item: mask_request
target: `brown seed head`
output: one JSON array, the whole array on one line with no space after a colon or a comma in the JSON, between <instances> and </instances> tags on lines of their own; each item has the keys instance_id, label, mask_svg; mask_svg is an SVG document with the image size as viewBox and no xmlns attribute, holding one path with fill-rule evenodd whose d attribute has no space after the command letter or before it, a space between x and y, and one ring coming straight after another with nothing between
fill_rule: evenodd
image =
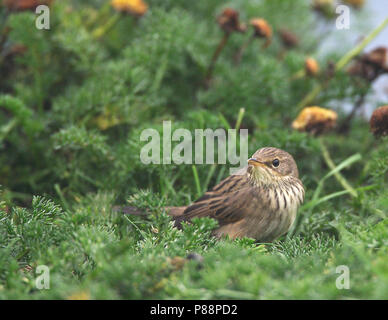
<instances>
[{"instance_id":1,"label":"brown seed head","mask_svg":"<svg viewBox=\"0 0 388 320\"><path fill-rule=\"evenodd\" d=\"M35 10L36 7L40 5L49 5L54 1L52 0L3 0L3 5L9 9L11 11L20 11L31 10Z\"/></svg>"},{"instance_id":2,"label":"brown seed head","mask_svg":"<svg viewBox=\"0 0 388 320\"><path fill-rule=\"evenodd\" d=\"M112 7L116 10L120 12L131 14L131 15L139 17L143 16L147 11L148 9L148 5L142 0L112 0L111 3Z\"/></svg>"},{"instance_id":3,"label":"brown seed head","mask_svg":"<svg viewBox=\"0 0 388 320\"><path fill-rule=\"evenodd\" d=\"M373 134L377 137L384 136L388 135L388 104L387 106L383 106L376 109L373 113L370 119L370 129Z\"/></svg>"},{"instance_id":4,"label":"brown seed head","mask_svg":"<svg viewBox=\"0 0 388 320\"><path fill-rule=\"evenodd\" d=\"M255 18L250 21L250 25L254 28L254 35L255 37L264 38L266 39L266 42L264 46L267 47L270 45L272 37L272 29L271 27L266 20L259 18Z\"/></svg>"},{"instance_id":5,"label":"brown seed head","mask_svg":"<svg viewBox=\"0 0 388 320\"><path fill-rule=\"evenodd\" d=\"M318 135L330 130L336 125L337 117L337 113L331 110L315 106L304 108L295 120L293 121L292 126L295 130L302 131L310 133L314 135Z\"/></svg>"},{"instance_id":6,"label":"brown seed head","mask_svg":"<svg viewBox=\"0 0 388 320\"><path fill-rule=\"evenodd\" d=\"M365 55L364 59L369 62L378 66L382 68L387 66L388 58L388 51L386 47L378 47L370 52L370 53Z\"/></svg>"},{"instance_id":7,"label":"brown seed head","mask_svg":"<svg viewBox=\"0 0 388 320\"><path fill-rule=\"evenodd\" d=\"M365 79L370 82L374 81L377 77L384 73L388 73L388 52L387 48L383 47L379 47L367 53L363 54L354 61L347 70L350 75L360 77Z\"/></svg>"},{"instance_id":8,"label":"brown seed head","mask_svg":"<svg viewBox=\"0 0 388 320\"><path fill-rule=\"evenodd\" d=\"M306 75L311 76L316 76L318 73L320 68L318 63L314 58L308 57L310 58L306 58L305 63L305 71Z\"/></svg>"},{"instance_id":9,"label":"brown seed head","mask_svg":"<svg viewBox=\"0 0 388 320\"><path fill-rule=\"evenodd\" d=\"M290 48L297 47L299 43L299 40L297 36L293 33L287 30L283 29L282 29L278 31L283 44L285 47Z\"/></svg>"},{"instance_id":10,"label":"brown seed head","mask_svg":"<svg viewBox=\"0 0 388 320\"><path fill-rule=\"evenodd\" d=\"M243 24L240 24L239 19L239 12L231 8L227 8L217 17L217 21L222 30L227 33L238 32L244 32L246 28Z\"/></svg>"}]
</instances>

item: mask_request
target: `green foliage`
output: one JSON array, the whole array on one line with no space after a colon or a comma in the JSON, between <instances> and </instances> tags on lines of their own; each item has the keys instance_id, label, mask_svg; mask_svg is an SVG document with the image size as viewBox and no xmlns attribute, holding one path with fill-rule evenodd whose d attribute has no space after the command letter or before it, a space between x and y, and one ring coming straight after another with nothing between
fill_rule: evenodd
<instances>
[{"instance_id":1,"label":"green foliage","mask_svg":"<svg viewBox=\"0 0 388 320\"><path fill-rule=\"evenodd\" d=\"M4 23L11 29L0 36L0 185L0 299L62 299L79 297L97 299L237 299L337 299L358 298L385 299L388 295L387 247L388 169L388 140L373 138L365 119L358 117L352 120L348 134L329 133L323 137L337 169L357 191L357 197L352 199L322 159L320 144L315 137L291 130L291 123L299 111L296 106L311 89L325 77L292 79L303 67L306 56L317 56L323 73L329 61L337 61L352 45L349 41L336 51L323 54L316 49L324 35L317 26L317 18L305 0L237 1L212 1L150 0L148 12L140 18L115 13L106 0L77 1L54 1L51 11L51 31L36 30L34 12L11 13ZM145 143L140 141L141 130L152 128L162 134L163 120L172 120L172 129L228 129L238 127L249 129L249 155L264 145L279 147L294 155L306 190L305 204L299 211L296 223L287 235L272 244L257 244L253 239L217 240L210 235L217 222L210 219L198 219L178 230L164 210L164 206L187 205L228 175L229 165L144 165L138 156ZM227 6L237 9L243 22L260 15L273 26L274 34L271 46L263 50L261 39L255 39L245 51L240 66L235 64L233 58L237 50L252 33L232 34L216 64L210 86L204 86L205 73L222 33L214 18ZM341 71L333 77L313 103L338 111L340 123L345 118L342 107L345 102L354 104L361 95L371 92L370 86ZM348 265L351 275L351 290L338 290L335 285L338 265ZM38 290L35 285L36 269L40 264L50 267L50 290ZM278 35L281 28L293 31L301 41L298 48L285 50ZM144 211L145 215L129 216L116 212L113 207L127 203ZM202 254L203 262L187 258L190 253ZM118 22L108 28L113 17ZM25 48L19 53L11 48Z\"/></svg>"}]
</instances>

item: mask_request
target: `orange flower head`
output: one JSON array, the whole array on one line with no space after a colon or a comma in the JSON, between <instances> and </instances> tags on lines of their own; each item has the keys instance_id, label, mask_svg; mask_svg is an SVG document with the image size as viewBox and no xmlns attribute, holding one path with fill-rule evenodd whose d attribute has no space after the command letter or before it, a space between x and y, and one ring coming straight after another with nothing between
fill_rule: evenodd
<instances>
[{"instance_id":1,"label":"orange flower head","mask_svg":"<svg viewBox=\"0 0 388 320\"><path fill-rule=\"evenodd\" d=\"M120 12L131 14L131 15L139 17L144 15L147 11L148 10L148 6L144 1L140 0L112 0L111 4L114 9Z\"/></svg>"},{"instance_id":2,"label":"orange flower head","mask_svg":"<svg viewBox=\"0 0 388 320\"><path fill-rule=\"evenodd\" d=\"M266 20L259 18L255 18L250 21L250 25L254 28L254 36L267 39L265 44L264 47L268 47L270 45L272 37L272 29L271 27Z\"/></svg>"},{"instance_id":3,"label":"orange flower head","mask_svg":"<svg viewBox=\"0 0 388 320\"><path fill-rule=\"evenodd\" d=\"M316 135L321 134L330 130L336 125L337 119L337 113L331 110L323 108L316 106L307 107L302 110L298 116L293 122L292 125L293 129L304 132L307 132Z\"/></svg>"},{"instance_id":4,"label":"orange flower head","mask_svg":"<svg viewBox=\"0 0 388 320\"><path fill-rule=\"evenodd\" d=\"M370 129L373 134L377 137L383 136L387 136L388 134L388 104L387 106L383 106L376 109L373 113L370 119Z\"/></svg>"},{"instance_id":5,"label":"orange flower head","mask_svg":"<svg viewBox=\"0 0 388 320\"><path fill-rule=\"evenodd\" d=\"M310 58L306 58L305 63L305 73L309 76L316 76L320 70L318 62L313 58L309 57Z\"/></svg>"}]
</instances>

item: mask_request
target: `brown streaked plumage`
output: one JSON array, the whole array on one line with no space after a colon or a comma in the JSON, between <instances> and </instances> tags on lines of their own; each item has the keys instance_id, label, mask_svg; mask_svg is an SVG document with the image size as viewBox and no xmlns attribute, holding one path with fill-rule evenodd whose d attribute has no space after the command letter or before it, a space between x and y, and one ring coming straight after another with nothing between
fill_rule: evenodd
<instances>
[{"instance_id":1,"label":"brown streaked plumage","mask_svg":"<svg viewBox=\"0 0 388 320\"><path fill-rule=\"evenodd\" d=\"M165 209L173 217L176 227L180 228L183 221L189 221L196 217L209 217L217 220L219 225L214 231L214 236L221 237L227 235L231 238L250 237L262 242L272 241L287 232L295 220L297 210L304 198L304 192L303 183L299 180L297 166L292 156L283 150L271 147L267 147L257 150L248 161L248 166L242 169L236 174L229 176L218 184L189 206L185 207L170 207ZM124 208L123 212L136 214L135 209Z\"/></svg>"}]
</instances>

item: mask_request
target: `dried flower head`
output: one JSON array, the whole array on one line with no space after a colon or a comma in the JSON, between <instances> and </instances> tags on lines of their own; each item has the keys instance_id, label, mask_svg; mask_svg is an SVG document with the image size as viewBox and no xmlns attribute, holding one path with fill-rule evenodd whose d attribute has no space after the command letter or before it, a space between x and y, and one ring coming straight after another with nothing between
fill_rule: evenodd
<instances>
[{"instance_id":1,"label":"dried flower head","mask_svg":"<svg viewBox=\"0 0 388 320\"><path fill-rule=\"evenodd\" d=\"M298 46L299 42L299 40L297 36L293 33L289 31L284 29L280 29L279 31L279 35L282 41L283 45L287 48L292 48Z\"/></svg>"},{"instance_id":2,"label":"dried flower head","mask_svg":"<svg viewBox=\"0 0 388 320\"><path fill-rule=\"evenodd\" d=\"M388 135L388 104L387 106L383 106L376 109L373 113L370 119L370 129L373 134L377 137L384 136Z\"/></svg>"},{"instance_id":3,"label":"dried flower head","mask_svg":"<svg viewBox=\"0 0 388 320\"><path fill-rule=\"evenodd\" d=\"M343 0L344 3L352 6L358 9L360 9L365 4L365 0Z\"/></svg>"},{"instance_id":4,"label":"dried flower head","mask_svg":"<svg viewBox=\"0 0 388 320\"><path fill-rule=\"evenodd\" d=\"M309 76L316 76L319 72L320 69L319 66L318 62L313 58L310 57L305 59L305 73Z\"/></svg>"},{"instance_id":5,"label":"dried flower head","mask_svg":"<svg viewBox=\"0 0 388 320\"><path fill-rule=\"evenodd\" d=\"M271 42L272 36L272 29L271 27L266 20L259 18L255 18L250 21L250 25L254 28L254 36L267 39L266 40L265 47L268 47Z\"/></svg>"},{"instance_id":6,"label":"dried flower head","mask_svg":"<svg viewBox=\"0 0 388 320\"><path fill-rule=\"evenodd\" d=\"M148 10L148 6L144 1L140 0L112 0L111 4L114 9L120 12L126 13L139 17L144 15L147 11Z\"/></svg>"},{"instance_id":7,"label":"dried flower head","mask_svg":"<svg viewBox=\"0 0 388 320\"><path fill-rule=\"evenodd\" d=\"M11 11L20 11L31 10L35 10L36 7L40 5L49 5L54 1L52 0L3 0L3 5L8 9Z\"/></svg>"},{"instance_id":8,"label":"dried flower head","mask_svg":"<svg viewBox=\"0 0 388 320\"><path fill-rule=\"evenodd\" d=\"M327 18L333 18L335 15L334 4L335 6L334 0L314 0L312 4L312 8L316 11L321 14Z\"/></svg>"},{"instance_id":9,"label":"dried flower head","mask_svg":"<svg viewBox=\"0 0 388 320\"><path fill-rule=\"evenodd\" d=\"M316 106L307 107L302 110L298 116L293 122L292 125L293 129L310 133L316 135L321 134L332 129L336 125L337 117L337 113L331 110L323 108Z\"/></svg>"},{"instance_id":10,"label":"dried flower head","mask_svg":"<svg viewBox=\"0 0 388 320\"><path fill-rule=\"evenodd\" d=\"M365 59L369 61L369 62L377 65L383 68L387 66L388 58L388 52L387 48L383 47L378 47L365 56Z\"/></svg>"},{"instance_id":11,"label":"dried flower head","mask_svg":"<svg viewBox=\"0 0 388 320\"><path fill-rule=\"evenodd\" d=\"M388 52L387 48L383 47L378 47L370 52L362 55L355 60L350 66L347 71L350 75L357 76L365 79L370 82L374 81L378 77L382 74L388 73Z\"/></svg>"},{"instance_id":12,"label":"dried flower head","mask_svg":"<svg viewBox=\"0 0 388 320\"><path fill-rule=\"evenodd\" d=\"M227 8L217 17L217 21L222 30L227 33L238 32L243 32L247 29L246 28L243 24L240 24L239 19L239 12L231 8Z\"/></svg>"}]
</instances>

